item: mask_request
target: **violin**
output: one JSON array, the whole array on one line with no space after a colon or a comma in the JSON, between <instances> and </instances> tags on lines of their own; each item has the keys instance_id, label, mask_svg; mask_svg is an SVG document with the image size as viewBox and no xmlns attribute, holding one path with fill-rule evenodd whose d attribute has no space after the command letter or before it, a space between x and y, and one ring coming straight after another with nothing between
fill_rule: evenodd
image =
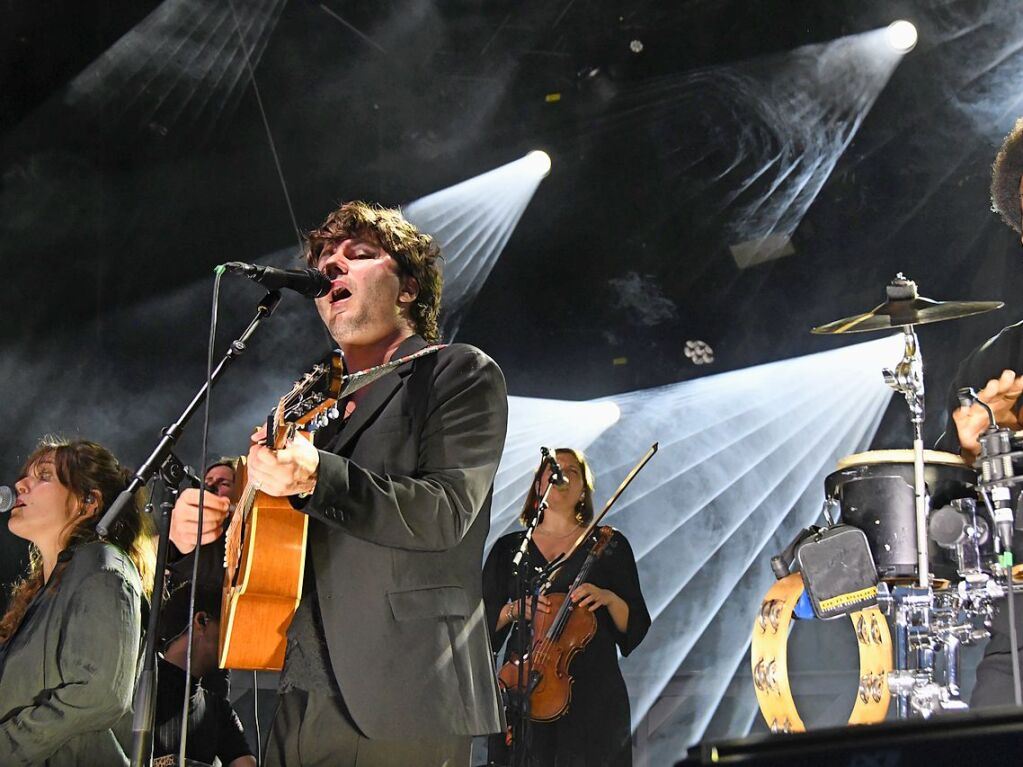
<instances>
[{"instance_id":1,"label":"violin","mask_svg":"<svg viewBox=\"0 0 1023 767\"><path fill-rule=\"evenodd\" d=\"M614 531L609 525L596 528L596 539L567 594L558 593L548 594L552 611L546 613L534 612L532 617L533 641L531 648L524 657L512 659L505 663L498 675L499 685L511 695L529 699L528 715L533 721L546 722L556 720L568 711L573 681L569 673L569 666L574 656L583 650L596 633L597 625L595 614L586 608L580 609L570 597L571 593L586 580L594 564L611 542Z\"/></svg>"}]
</instances>

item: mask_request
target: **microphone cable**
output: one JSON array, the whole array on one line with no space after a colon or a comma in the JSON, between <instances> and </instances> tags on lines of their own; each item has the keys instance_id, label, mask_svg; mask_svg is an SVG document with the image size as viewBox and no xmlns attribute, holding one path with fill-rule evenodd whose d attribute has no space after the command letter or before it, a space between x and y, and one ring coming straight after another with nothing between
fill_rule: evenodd
<instances>
[{"instance_id":1,"label":"microphone cable","mask_svg":"<svg viewBox=\"0 0 1023 767\"><path fill-rule=\"evenodd\" d=\"M195 602L199 567L206 487L204 480L199 487L197 526L197 539L193 554L192 573L189 600L184 695L178 759L179 767L185 767L188 723L191 693L191 669ZM221 279L225 269L223 265L218 265L214 270L215 274L207 352L206 377L206 396L204 402L203 425L201 435L201 454L200 465L204 470L208 462L208 439L213 388L212 381L213 364L220 294Z\"/></svg>"}]
</instances>

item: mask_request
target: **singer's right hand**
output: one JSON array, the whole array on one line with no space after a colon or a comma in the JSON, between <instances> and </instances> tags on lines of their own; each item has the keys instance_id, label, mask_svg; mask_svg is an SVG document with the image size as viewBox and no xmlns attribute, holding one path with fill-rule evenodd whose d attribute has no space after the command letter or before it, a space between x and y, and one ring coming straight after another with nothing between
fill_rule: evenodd
<instances>
[{"instance_id":1,"label":"singer's right hand","mask_svg":"<svg viewBox=\"0 0 1023 767\"><path fill-rule=\"evenodd\" d=\"M198 537L197 530L199 490L190 488L182 491L171 513L170 530L170 540L182 554L188 554L196 548ZM205 545L214 541L222 534L224 521L229 513L230 499L216 495L207 491L204 495L204 507L201 543Z\"/></svg>"},{"instance_id":2,"label":"singer's right hand","mask_svg":"<svg viewBox=\"0 0 1023 767\"><path fill-rule=\"evenodd\" d=\"M1014 408L1017 401L1023 393L1023 376L1018 376L1013 370L1005 370L999 378L989 380L978 394L978 398L989 405L993 412L997 425L1015 431L1020 429L1020 423ZM956 427L962 456L966 462L972 464L980 455L979 438L989 426L989 419L986 411L980 404L974 403L967 407L961 407L952 412L952 417Z\"/></svg>"}]
</instances>

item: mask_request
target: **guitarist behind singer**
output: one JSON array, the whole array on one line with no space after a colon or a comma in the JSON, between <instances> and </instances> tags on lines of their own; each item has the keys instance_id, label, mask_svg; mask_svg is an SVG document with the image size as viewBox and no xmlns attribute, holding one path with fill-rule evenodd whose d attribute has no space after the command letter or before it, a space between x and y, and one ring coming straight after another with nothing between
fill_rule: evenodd
<instances>
[{"instance_id":1,"label":"guitarist behind singer","mask_svg":"<svg viewBox=\"0 0 1023 767\"><path fill-rule=\"evenodd\" d=\"M504 376L492 359L471 346L455 344L399 367L339 404L343 417L317 434L316 447L300 438L275 453L261 444L266 430L256 431L248 458L249 481L271 496L289 497L294 506L310 516L305 592L290 628L279 699L269 742L266 765L355 765L372 765L468 766L471 737L504 730L482 602L480 566L489 525L493 481L503 447L508 417ZM348 373L363 370L415 352L436 341L441 282L437 246L396 211L351 201L330 214L321 226L308 234L307 261L332 279L332 292L316 301L320 316L343 352ZM202 542L207 543L219 536L225 512L207 507ZM176 524L195 524L195 508L179 500Z\"/></svg>"}]
</instances>

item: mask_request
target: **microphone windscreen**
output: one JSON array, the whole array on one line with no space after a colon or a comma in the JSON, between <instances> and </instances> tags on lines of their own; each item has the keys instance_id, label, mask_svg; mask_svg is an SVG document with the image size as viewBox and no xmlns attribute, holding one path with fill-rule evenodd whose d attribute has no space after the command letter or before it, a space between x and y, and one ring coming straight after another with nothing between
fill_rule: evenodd
<instances>
[{"instance_id":1,"label":"microphone windscreen","mask_svg":"<svg viewBox=\"0 0 1023 767\"><path fill-rule=\"evenodd\" d=\"M10 511L16 503L16 493L10 486L0 486L0 513L4 513Z\"/></svg>"},{"instance_id":2,"label":"microphone windscreen","mask_svg":"<svg viewBox=\"0 0 1023 767\"><path fill-rule=\"evenodd\" d=\"M946 506L933 511L928 521L928 527L930 538L943 548L952 549L966 540L969 521L961 512Z\"/></svg>"}]
</instances>

